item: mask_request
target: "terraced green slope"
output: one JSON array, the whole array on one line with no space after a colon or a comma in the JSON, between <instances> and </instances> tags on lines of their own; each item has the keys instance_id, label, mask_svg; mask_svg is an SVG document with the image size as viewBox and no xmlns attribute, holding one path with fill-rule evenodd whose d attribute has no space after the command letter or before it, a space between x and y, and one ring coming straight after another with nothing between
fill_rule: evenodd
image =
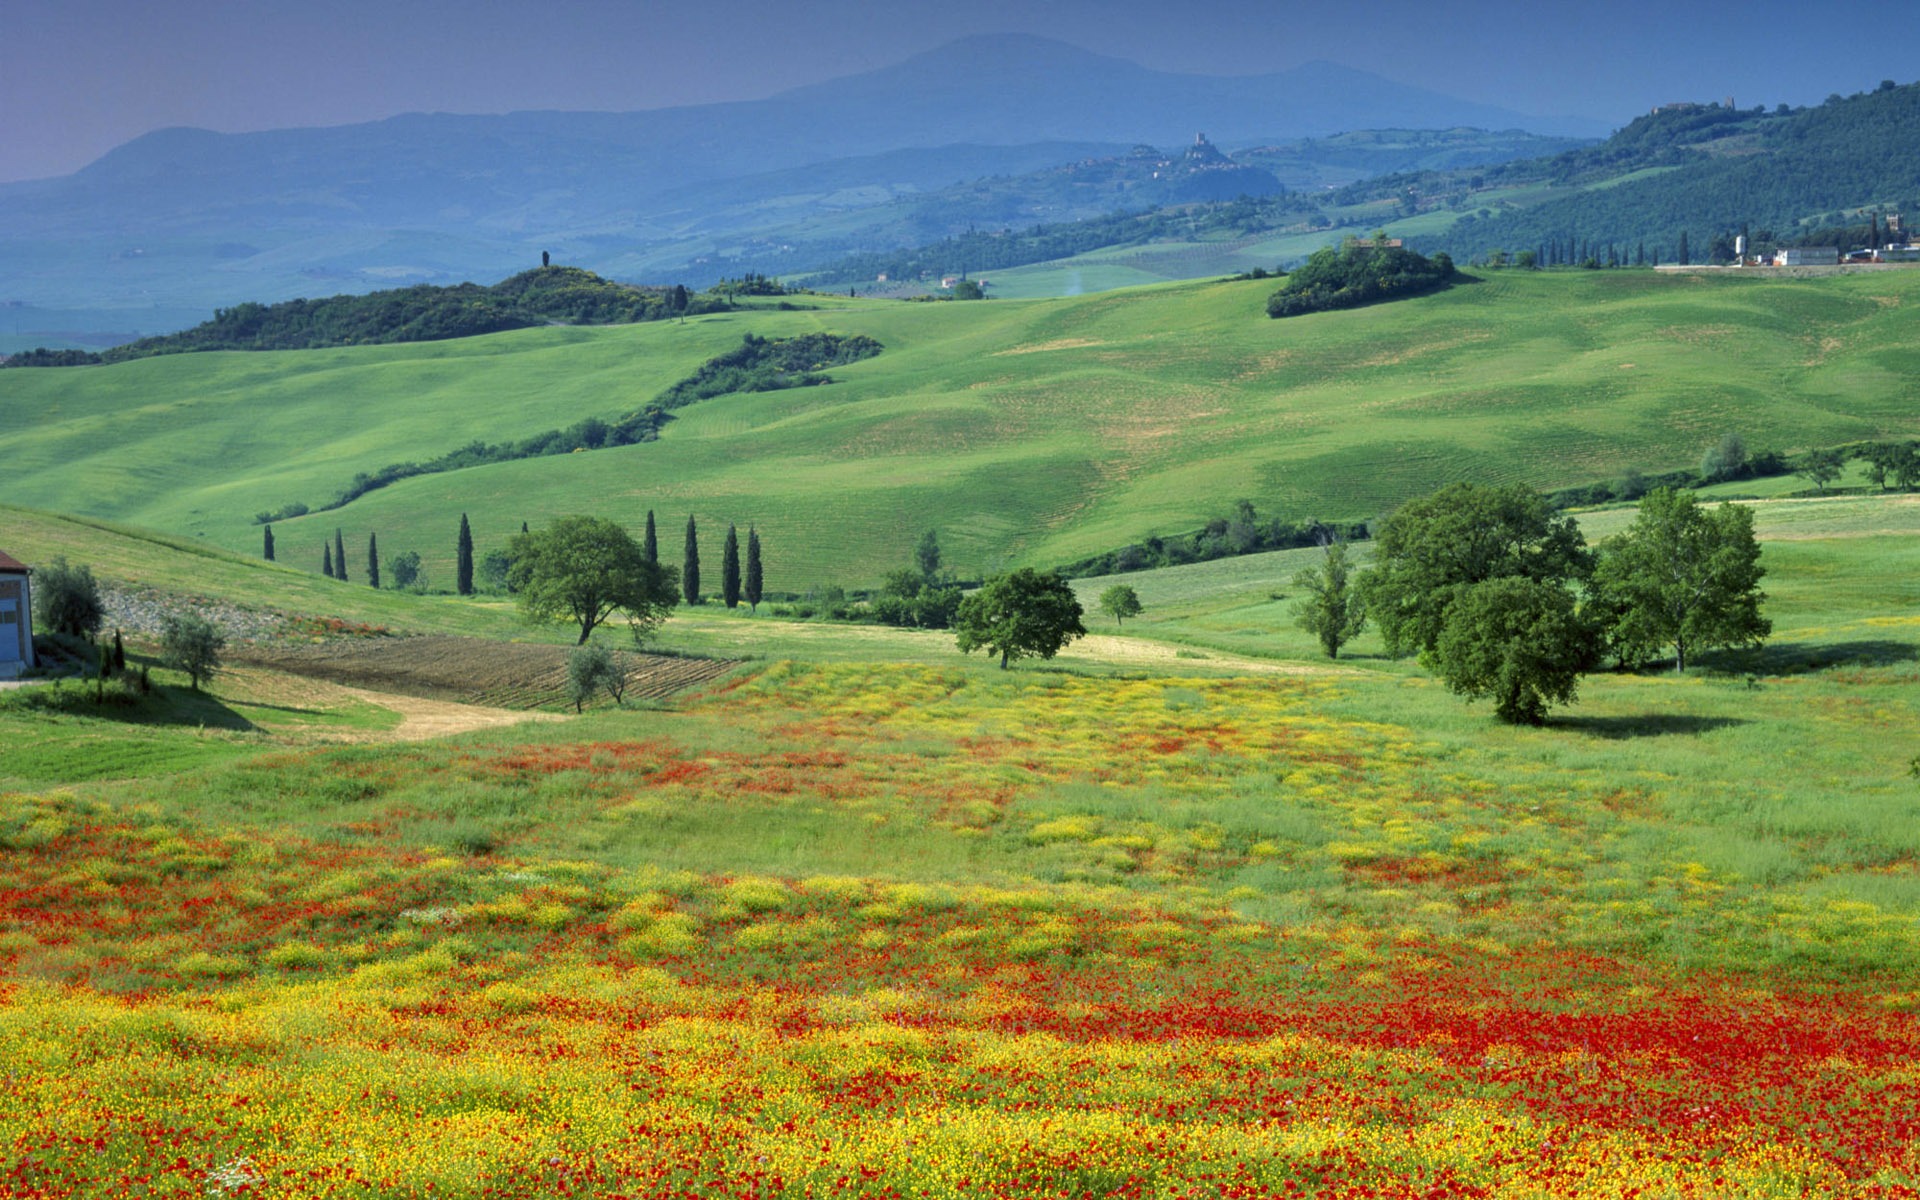
<instances>
[{"instance_id":1,"label":"terraced green slope","mask_svg":"<svg viewBox=\"0 0 1920 1200\"><path fill-rule=\"evenodd\" d=\"M1271 282L1179 284L1061 300L928 305L822 300L817 311L740 313L637 328L530 330L461 342L264 355L195 355L81 370L0 372L0 462L7 463L10 500L124 519L256 552L255 511L327 500L358 470L625 411L751 331L768 337L817 330L874 335L888 347L883 356L835 371L835 386L710 400L683 411L658 443L487 467L407 481L337 511L277 524L281 561L317 570L322 538L344 526L356 578L369 530L387 553L421 551L431 582L448 583L458 514L469 512L482 554L526 521L591 510L637 525L654 508L672 561L687 512L700 517L711 576L726 521L757 523L767 544L769 589L870 580L905 560L922 530L938 527L950 563L968 574L1011 563L1063 561L1159 530L1188 529L1245 495L1271 516L1364 517L1456 478L1557 485L1693 463L1726 432L1778 450L1920 432L1910 380L1920 378L1919 272L1794 281L1658 276L1650 272L1508 273L1414 302L1274 322L1260 315Z\"/></svg>"}]
</instances>

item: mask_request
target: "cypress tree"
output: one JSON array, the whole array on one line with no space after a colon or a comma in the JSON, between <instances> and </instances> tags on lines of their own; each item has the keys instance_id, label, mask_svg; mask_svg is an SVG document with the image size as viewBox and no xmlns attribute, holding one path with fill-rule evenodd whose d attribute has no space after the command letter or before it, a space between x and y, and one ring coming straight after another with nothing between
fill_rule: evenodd
<instances>
[{"instance_id":1,"label":"cypress tree","mask_svg":"<svg viewBox=\"0 0 1920 1200\"><path fill-rule=\"evenodd\" d=\"M369 585L376 590L380 587L379 559L377 547L377 535L370 533L368 549L368 569Z\"/></svg>"},{"instance_id":2,"label":"cypress tree","mask_svg":"<svg viewBox=\"0 0 1920 1200\"><path fill-rule=\"evenodd\" d=\"M275 542L271 525L264 526L263 547L263 556L266 561L275 561Z\"/></svg>"},{"instance_id":3,"label":"cypress tree","mask_svg":"<svg viewBox=\"0 0 1920 1200\"><path fill-rule=\"evenodd\" d=\"M113 664L116 671L124 671L126 667L126 659L120 630L116 629L112 648Z\"/></svg>"},{"instance_id":4,"label":"cypress tree","mask_svg":"<svg viewBox=\"0 0 1920 1200\"><path fill-rule=\"evenodd\" d=\"M323 541L323 574L329 578L333 578L334 574L331 545Z\"/></svg>"},{"instance_id":5,"label":"cypress tree","mask_svg":"<svg viewBox=\"0 0 1920 1200\"><path fill-rule=\"evenodd\" d=\"M643 552L648 562L658 563L658 544L654 510L648 510L643 545Z\"/></svg>"},{"instance_id":6,"label":"cypress tree","mask_svg":"<svg viewBox=\"0 0 1920 1200\"><path fill-rule=\"evenodd\" d=\"M521 531L522 535L530 532L527 522L523 520Z\"/></svg>"},{"instance_id":7,"label":"cypress tree","mask_svg":"<svg viewBox=\"0 0 1920 1200\"><path fill-rule=\"evenodd\" d=\"M473 595L473 545L468 516L463 512L460 522L457 545L456 586L459 595Z\"/></svg>"},{"instance_id":8,"label":"cypress tree","mask_svg":"<svg viewBox=\"0 0 1920 1200\"><path fill-rule=\"evenodd\" d=\"M698 605L700 598L699 560L696 527L694 517L690 515L686 526L682 581L683 597L689 605Z\"/></svg>"},{"instance_id":9,"label":"cypress tree","mask_svg":"<svg viewBox=\"0 0 1920 1200\"><path fill-rule=\"evenodd\" d=\"M760 543L755 528L750 525L747 554L744 595L750 605L750 610L757 612L757 605L762 597L762 568Z\"/></svg>"},{"instance_id":10,"label":"cypress tree","mask_svg":"<svg viewBox=\"0 0 1920 1200\"><path fill-rule=\"evenodd\" d=\"M1682 230L1679 237L1677 257L1677 265L1689 265L1689 247L1687 231Z\"/></svg>"},{"instance_id":11,"label":"cypress tree","mask_svg":"<svg viewBox=\"0 0 1920 1200\"><path fill-rule=\"evenodd\" d=\"M736 525L730 524L723 548L722 581L722 596L727 609L737 608L741 593L741 568Z\"/></svg>"},{"instance_id":12,"label":"cypress tree","mask_svg":"<svg viewBox=\"0 0 1920 1200\"><path fill-rule=\"evenodd\" d=\"M349 577L347 572L342 531L337 526L334 543L334 555L335 577L341 581L348 581Z\"/></svg>"}]
</instances>

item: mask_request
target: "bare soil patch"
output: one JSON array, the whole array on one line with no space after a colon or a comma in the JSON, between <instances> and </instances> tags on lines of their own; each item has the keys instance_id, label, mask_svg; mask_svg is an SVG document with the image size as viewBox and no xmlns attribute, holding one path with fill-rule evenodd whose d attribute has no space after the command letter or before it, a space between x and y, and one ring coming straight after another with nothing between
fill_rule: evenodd
<instances>
[{"instance_id":1,"label":"bare soil patch","mask_svg":"<svg viewBox=\"0 0 1920 1200\"><path fill-rule=\"evenodd\" d=\"M483 639L438 635L406 638L345 639L308 646L273 645L248 647L235 658L279 671L316 678L350 687L472 706L520 711L565 705L567 647L539 644L502 643ZM737 664L733 660L680 658L628 653L629 698L662 698L720 677Z\"/></svg>"}]
</instances>

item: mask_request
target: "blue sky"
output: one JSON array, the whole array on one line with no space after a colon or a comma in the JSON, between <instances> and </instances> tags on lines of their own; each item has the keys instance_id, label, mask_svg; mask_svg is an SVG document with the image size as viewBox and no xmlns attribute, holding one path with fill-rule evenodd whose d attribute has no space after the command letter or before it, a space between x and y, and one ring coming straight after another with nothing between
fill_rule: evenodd
<instances>
[{"instance_id":1,"label":"blue sky","mask_svg":"<svg viewBox=\"0 0 1920 1200\"><path fill-rule=\"evenodd\" d=\"M1809 102L1920 76L1903 6L1850 0L1819 6L1764 0L1746 4L1633 1L1578 6L1498 0L1467 5L1403 0L1187 0L964 0L544 0L7 0L0 58L0 181L65 174L143 131L178 124L232 131L364 121L409 111L492 112L542 108L624 110L766 96L785 88L879 67L971 33L1024 32L1049 36L1162 70L1251 75L1324 58L1467 99L1530 113L1579 115L1620 122L1660 101L1734 97L1740 105Z\"/></svg>"}]
</instances>

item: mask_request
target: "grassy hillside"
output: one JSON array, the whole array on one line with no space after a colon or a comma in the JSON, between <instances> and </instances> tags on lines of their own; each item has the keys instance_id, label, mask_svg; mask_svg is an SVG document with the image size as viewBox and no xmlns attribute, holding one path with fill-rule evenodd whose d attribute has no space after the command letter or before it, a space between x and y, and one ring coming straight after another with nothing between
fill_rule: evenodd
<instances>
[{"instance_id":1,"label":"grassy hillside","mask_svg":"<svg viewBox=\"0 0 1920 1200\"><path fill-rule=\"evenodd\" d=\"M888 347L880 357L833 371L838 384L796 392L717 398L684 410L655 444L502 464L403 482L337 511L276 524L281 561L317 570L322 539L343 527L356 577L370 530L388 554L419 550L431 583L447 584L459 514L469 512L482 554L527 522L588 510L637 526L653 508L671 561L688 512L699 517L711 576L726 522L757 523L766 542L769 589L871 580L905 559L922 530L937 526L951 565L968 574L1014 563L1050 563L1196 525L1244 495L1269 516L1366 517L1457 478L1556 485L1692 464L1726 432L1777 450L1920 432L1909 394L1920 356L1906 313L1920 300L1920 272L1799 281L1659 277L1643 271L1538 275L1511 272L1414 302L1273 322L1260 315L1271 281L1191 283L1054 301L919 305L817 298L813 311L754 311L625 328L531 330L457 342L275 354L205 354L73 370L7 372L0 380L0 460L9 463L9 499L166 529L250 554L259 550L255 512L330 500L358 470L628 411L750 331L768 337L815 331L870 334Z\"/></svg>"}]
</instances>

